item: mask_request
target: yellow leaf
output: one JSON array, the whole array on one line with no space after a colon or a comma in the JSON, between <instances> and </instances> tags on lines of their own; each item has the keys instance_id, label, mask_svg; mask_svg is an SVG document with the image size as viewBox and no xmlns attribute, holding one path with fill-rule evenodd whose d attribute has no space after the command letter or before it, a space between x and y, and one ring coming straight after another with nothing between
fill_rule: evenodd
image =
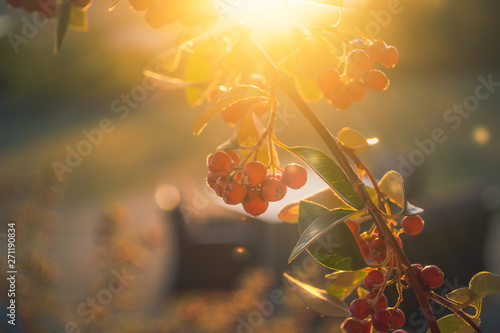
<instances>
[{"instance_id":1,"label":"yellow leaf","mask_svg":"<svg viewBox=\"0 0 500 333\"><path fill-rule=\"evenodd\" d=\"M302 96L307 102L314 102L320 100L322 97L322 93L321 91L316 84L314 79L307 78L303 78L295 77L294 82Z\"/></svg>"},{"instance_id":2,"label":"yellow leaf","mask_svg":"<svg viewBox=\"0 0 500 333\"><path fill-rule=\"evenodd\" d=\"M359 132L351 128L346 127L341 129L337 135L337 137L342 143L346 147L350 149L354 150L358 152L363 152L377 143L378 143L378 139L375 138L371 139L367 139Z\"/></svg>"},{"instance_id":3,"label":"yellow leaf","mask_svg":"<svg viewBox=\"0 0 500 333\"><path fill-rule=\"evenodd\" d=\"M168 76L155 72L148 70L144 70L143 73L146 76L150 78L158 84L162 88L168 90L173 90L178 89L195 86L200 87L206 87L208 84L208 82L191 82L187 81L177 78Z\"/></svg>"}]
</instances>

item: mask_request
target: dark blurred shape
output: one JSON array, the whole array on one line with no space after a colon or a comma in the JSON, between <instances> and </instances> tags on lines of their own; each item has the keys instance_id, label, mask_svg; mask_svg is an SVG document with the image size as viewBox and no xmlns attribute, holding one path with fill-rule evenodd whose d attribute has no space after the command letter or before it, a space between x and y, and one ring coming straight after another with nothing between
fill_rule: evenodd
<instances>
[{"instance_id":1,"label":"dark blurred shape","mask_svg":"<svg viewBox=\"0 0 500 333\"><path fill-rule=\"evenodd\" d=\"M261 220L222 209L219 214L207 217L201 221L193 220L187 223L182 212L182 202L176 209L168 213L167 220L174 224L178 237L179 251L178 268L174 285L176 289L191 289L204 288L227 289L233 288L245 268L263 266L271 267L279 275L285 270L287 259L298 238L297 224L279 223L268 223Z\"/></svg>"}]
</instances>

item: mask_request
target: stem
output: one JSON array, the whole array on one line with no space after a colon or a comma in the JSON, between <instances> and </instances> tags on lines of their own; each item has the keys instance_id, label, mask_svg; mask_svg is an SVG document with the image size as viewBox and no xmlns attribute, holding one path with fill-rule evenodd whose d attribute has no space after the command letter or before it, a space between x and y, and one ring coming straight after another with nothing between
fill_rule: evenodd
<instances>
[{"instance_id":1,"label":"stem","mask_svg":"<svg viewBox=\"0 0 500 333\"><path fill-rule=\"evenodd\" d=\"M369 211L375 223L380 231L381 236L395 252L403 266L403 270L410 282L422 308L430 329L432 333L440 333L440 331L428 300L429 294L428 290L421 282L411 267L410 262L398 244L394 236L387 226L385 218L382 213L372 201L366 190L364 185L350 165L347 159L341 150L336 139L312 110L308 106L290 83L286 76L283 73L280 78L280 86L282 89L299 109L323 140L330 150L340 166L344 171L352 184L355 190L362 200Z\"/></svg>"},{"instance_id":2,"label":"stem","mask_svg":"<svg viewBox=\"0 0 500 333\"><path fill-rule=\"evenodd\" d=\"M456 305L445 298L439 295L434 293L430 293L429 297L435 301L447 307L463 320L470 326L475 329L477 333L482 333L481 329L480 329L466 313L460 309L456 307Z\"/></svg>"}]
</instances>

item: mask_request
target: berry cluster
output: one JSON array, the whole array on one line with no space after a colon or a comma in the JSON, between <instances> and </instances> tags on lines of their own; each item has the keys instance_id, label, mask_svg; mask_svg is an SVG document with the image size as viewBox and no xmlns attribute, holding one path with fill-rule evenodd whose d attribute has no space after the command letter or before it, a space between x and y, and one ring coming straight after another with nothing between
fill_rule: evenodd
<instances>
[{"instance_id":1,"label":"berry cluster","mask_svg":"<svg viewBox=\"0 0 500 333\"><path fill-rule=\"evenodd\" d=\"M216 13L212 2L204 0L128 0L132 8L137 11L146 11L145 18L148 23L152 28L157 29L165 25L172 24L178 21L182 25L190 27L200 24L210 24L217 18Z\"/></svg>"},{"instance_id":2,"label":"berry cluster","mask_svg":"<svg viewBox=\"0 0 500 333\"><path fill-rule=\"evenodd\" d=\"M58 0L6 0L7 5L13 8L22 8L26 11L30 13L37 13L41 16L47 18L55 18L59 11L59 4ZM73 0L73 5L83 8L88 8L91 4L92 0Z\"/></svg>"},{"instance_id":3,"label":"berry cluster","mask_svg":"<svg viewBox=\"0 0 500 333\"><path fill-rule=\"evenodd\" d=\"M222 197L225 203L232 205L236 205L241 203L245 211L249 214L255 217L261 215L267 210L269 203L281 200L285 195L288 187L296 190L306 184L307 178L307 173L304 167L297 164L290 164L285 167L281 175L267 174L267 169L265 165L258 161L251 161L240 165L240 157L236 151L228 150L230 151L218 151L208 156L207 161L209 169L206 180L208 185L215 191L218 196Z\"/></svg>"},{"instance_id":4,"label":"berry cluster","mask_svg":"<svg viewBox=\"0 0 500 333\"><path fill-rule=\"evenodd\" d=\"M350 310L352 317L347 318L342 324L341 328L346 333L358 333L371 332L371 328L382 333L403 327L405 320L405 315L399 308L388 308L388 301L386 297L380 290L384 285L385 277L381 271L374 269L365 276L364 282L366 287L370 292L366 297L354 299L350 304ZM396 332L402 333L406 331L400 330Z\"/></svg>"},{"instance_id":5,"label":"berry cluster","mask_svg":"<svg viewBox=\"0 0 500 333\"><path fill-rule=\"evenodd\" d=\"M397 49L393 46L387 46L383 40L379 39L371 39L368 44L363 39L357 39L350 42L349 46L351 50L344 63L343 74L340 74L339 70L334 68L324 68L318 74L316 80L317 85L322 91L325 97L333 106L339 110L343 110L348 108L355 102L362 100L365 96L366 88L375 91L382 91L388 88L389 84L389 80L383 71L374 68L375 63L378 62L389 69L397 65L399 55Z\"/></svg>"}]
</instances>

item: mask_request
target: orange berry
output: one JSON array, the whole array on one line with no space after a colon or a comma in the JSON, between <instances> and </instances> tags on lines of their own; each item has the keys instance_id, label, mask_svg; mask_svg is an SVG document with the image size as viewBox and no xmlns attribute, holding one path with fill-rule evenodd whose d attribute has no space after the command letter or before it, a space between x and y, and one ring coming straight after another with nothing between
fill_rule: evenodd
<instances>
[{"instance_id":1,"label":"orange berry","mask_svg":"<svg viewBox=\"0 0 500 333\"><path fill-rule=\"evenodd\" d=\"M59 4L57 0L40 0L38 4L38 8L37 11L42 17L48 18L52 18L56 16L59 10Z\"/></svg>"},{"instance_id":2,"label":"orange berry","mask_svg":"<svg viewBox=\"0 0 500 333\"><path fill-rule=\"evenodd\" d=\"M349 219L348 219L344 221L349 228L353 234L355 236L357 236L359 234L360 230L360 226L356 221Z\"/></svg>"},{"instance_id":3,"label":"orange berry","mask_svg":"<svg viewBox=\"0 0 500 333\"><path fill-rule=\"evenodd\" d=\"M366 91L365 85L363 80L359 78L353 78L347 83L345 88L352 101L356 102L361 100L365 97Z\"/></svg>"},{"instance_id":4,"label":"orange berry","mask_svg":"<svg viewBox=\"0 0 500 333\"><path fill-rule=\"evenodd\" d=\"M397 49L393 46L389 46L386 48L381 50L379 55L380 61L380 63L384 66L388 68L392 68L395 67L398 62L399 58L399 55Z\"/></svg>"},{"instance_id":5,"label":"orange berry","mask_svg":"<svg viewBox=\"0 0 500 333\"><path fill-rule=\"evenodd\" d=\"M303 166L293 163L286 166L282 175L282 180L285 185L293 189L298 189L305 185L307 181L307 172Z\"/></svg>"},{"instance_id":6,"label":"orange berry","mask_svg":"<svg viewBox=\"0 0 500 333\"><path fill-rule=\"evenodd\" d=\"M372 90L377 91L382 91L388 88L390 82L385 73L379 70L375 69L370 69L366 74L365 79L365 83L366 87Z\"/></svg>"},{"instance_id":7,"label":"orange berry","mask_svg":"<svg viewBox=\"0 0 500 333\"><path fill-rule=\"evenodd\" d=\"M223 109L220 113L222 117L227 124L231 126L235 126L238 124L245 114L253 104L257 103L256 99L248 99L244 100L238 101L230 105Z\"/></svg>"},{"instance_id":8,"label":"orange berry","mask_svg":"<svg viewBox=\"0 0 500 333\"><path fill-rule=\"evenodd\" d=\"M351 106L353 101L351 96L349 92L345 88L341 88L337 90L330 96L330 103L338 110L344 110L350 107Z\"/></svg>"},{"instance_id":9,"label":"orange berry","mask_svg":"<svg viewBox=\"0 0 500 333\"><path fill-rule=\"evenodd\" d=\"M238 182L233 180L224 187L222 196L225 203L231 205L235 205L243 202L246 196L247 192L245 186Z\"/></svg>"},{"instance_id":10,"label":"orange berry","mask_svg":"<svg viewBox=\"0 0 500 333\"><path fill-rule=\"evenodd\" d=\"M351 40L349 43L353 48L354 49L362 49L362 50L366 49L367 45L365 41L362 39L353 39L355 40Z\"/></svg>"},{"instance_id":11,"label":"orange berry","mask_svg":"<svg viewBox=\"0 0 500 333\"><path fill-rule=\"evenodd\" d=\"M261 185L261 195L263 199L272 202L278 201L282 199L286 195L287 189L286 185L280 180L276 178L266 178Z\"/></svg>"},{"instance_id":12,"label":"orange berry","mask_svg":"<svg viewBox=\"0 0 500 333\"><path fill-rule=\"evenodd\" d=\"M351 51L348 56L347 63L347 73L352 77L358 77L362 76L369 70L373 68L374 62L372 58L365 51L360 49L356 49Z\"/></svg>"},{"instance_id":13,"label":"orange berry","mask_svg":"<svg viewBox=\"0 0 500 333\"><path fill-rule=\"evenodd\" d=\"M178 11L177 4L169 1L164 1L166 2L162 2L156 6L153 6L148 9L145 15L145 19L150 26L154 29L158 29L162 27L167 24L171 24L176 22L178 17Z\"/></svg>"},{"instance_id":14,"label":"orange berry","mask_svg":"<svg viewBox=\"0 0 500 333\"><path fill-rule=\"evenodd\" d=\"M235 166L238 166L240 163L240 157L236 150L223 150L228 154L229 154Z\"/></svg>"},{"instance_id":15,"label":"orange berry","mask_svg":"<svg viewBox=\"0 0 500 333\"><path fill-rule=\"evenodd\" d=\"M206 182L209 187L213 189L215 185L218 178L213 172L209 171L206 178Z\"/></svg>"},{"instance_id":16,"label":"orange berry","mask_svg":"<svg viewBox=\"0 0 500 333\"><path fill-rule=\"evenodd\" d=\"M340 88L342 84L338 70L333 68L323 68L318 74L316 78L316 82L318 86L322 91L325 97L329 96L336 90Z\"/></svg>"},{"instance_id":17,"label":"orange berry","mask_svg":"<svg viewBox=\"0 0 500 333\"><path fill-rule=\"evenodd\" d=\"M418 215L414 215L416 216L407 216L402 219L401 224L404 232L409 235L413 236L418 234L423 230L424 226L424 220Z\"/></svg>"},{"instance_id":18,"label":"orange berry","mask_svg":"<svg viewBox=\"0 0 500 333\"><path fill-rule=\"evenodd\" d=\"M372 40L371 40L368 46L367 51L371 58L375 61L380 61L380 55L381 51L388 47L387 46L385 42L381 39L374 39Z\"/></svg>"},{"instance_id":19,"label":"orange berry","mask_svg":"<svg viewBox=\"0 0 500 333\"><path fill-rule=\"evenodd\" d=\"M225 187L229 182L229 177L225 176L222 176L217 179L213 189L218 196L222 197L223 195L223 191Z\"/></svg>"},{"instance_id":20,"label":"orange berry","mask_svg":"<svg viewBox=\"0 0 500 333\"><path fill-rule=\"evenodd\" d=\"M266 168L264 164L258 161L251 161L244 166L241 173L242 175L242 182L246 185L251 188L255 187L261 184L265 180L267 173Z\"/></svg>"},{"instance_id":21,"label":"orange berry","mask_svg":"<svg viewBox=\"0 0 500 333\"><path fill-rule=\"evenodd\" d=\"M247 191L247 195L245 199L242 204L245 211L252 216L256 217L264 213L267 209L270 203L262 198L257 190L252 189Z\"/></svg>"},{"instance_id":22,"label":"orange berry","mask_svg":"<svg viewBox=\"0 0 500 333\"><path fill-rule=\"evenodd\" d=\"M231 157L227 152L223 151L218 151L208 157L207 161L210 172L211 171L218 176L224 176L229 174L234 165L234 163Z\"/></svg>"}]
</instances>

